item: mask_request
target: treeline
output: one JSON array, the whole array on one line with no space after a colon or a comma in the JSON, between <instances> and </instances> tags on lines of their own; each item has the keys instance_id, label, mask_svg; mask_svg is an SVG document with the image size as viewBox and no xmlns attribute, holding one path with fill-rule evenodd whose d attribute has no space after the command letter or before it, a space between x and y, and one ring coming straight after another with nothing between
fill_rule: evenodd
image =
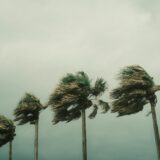
<instances>
[{"instance_id":1,"label":"treeline","mask_svg":"<svg viewBox=\"0 0 160 160\"><path fill-rule=\"evenodd\" d=\"M119 86L110 92L111 103L110 104L102 99L101 98L102 96L108 88L106 81L102 78L97 78L94 83L91 80L85 72L78 72L74 74L69 73L64 76L60 81L58 85L50 96L49 95L48 101L44 106L37 97L27 92L19 102L17 106L13 112L15 118L13 121L9 119L4 116L0 115L0 147L1 147L9 142L9 160L12 160L12 142L16 134L16 127L14 121L15 121L17 125L23 125L29 123L35 126L34 154L34 159L38 160L38 140L39 120L40 114L46 108L50 107L54 113L53 121L52 121L54 125L60 122L68 122L82 118L82 154L83 160L87 160L87 148L86 125L86 116L85 111L89 108L93 107L93 111L90 113L89 118L94 119L100 107L104 114L111 110L111 114L117 112L119 116L134 114L138 112L143 110L143 108L146 104L150 104L153 123L154 132L158 158L160 160L160 140L155 108L157 102L157 98L155 93L160 90L160 85L155 84L152 77L141 67L137 65L132 65L123 68L118 74Z\"/></svg>"}]
</instances>

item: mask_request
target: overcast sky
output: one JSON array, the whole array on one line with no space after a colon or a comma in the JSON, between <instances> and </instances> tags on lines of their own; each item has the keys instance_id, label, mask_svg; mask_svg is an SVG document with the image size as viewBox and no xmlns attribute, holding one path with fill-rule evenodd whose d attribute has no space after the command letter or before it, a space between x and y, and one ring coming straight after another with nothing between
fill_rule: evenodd
<instances>
[{"instance_id":1,"label":"overcast sky","mask_svg":"<svg viewBox=\"0 0 160 160\"><path fill-rule=\"evenodd\" d=\"M160 56L160 0L56 0L0 0L0 102L0 113L12 119L12 113L18 102L25 92L31 92L41 99L42 103L46 102L51 92L53 91L61 77L68 73L72 73L83 70L88 74L93 81L98 77L102 77L109 83L109 91L115 87L117 83L115 79L119 70L126 65L137 64L145 68L154 79L157 84L160 84L159 66ZM135 115L118 118L110 113L102 115L100 111L94 120L87 119L88 151L89 160L156 160L156 151L151 116L145 117L150 109L147 105L142 112ZM40 120L40 135L39 160L82 160L81 153L81 119L67 124L61 123L53 126L51 122L54 114L48 109L41 113ZM29 125L17 126L17 135L14 142L14 160L26 160L33 159L33 149L34 127ZM0 149L0 160L8 160L8 144ZM160 104L159 102L157 106L158 121L160 126L160 112L158 108ZM103 99L109 100L107 92Z\"/></svg>"}]
</instances>

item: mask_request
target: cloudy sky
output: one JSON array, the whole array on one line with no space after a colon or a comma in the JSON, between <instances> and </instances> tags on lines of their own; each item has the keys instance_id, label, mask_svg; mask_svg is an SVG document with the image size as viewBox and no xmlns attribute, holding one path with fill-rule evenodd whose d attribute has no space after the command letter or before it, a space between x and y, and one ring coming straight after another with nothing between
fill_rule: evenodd
<instances>
[{"instance_id":1,"label":"cloudy sky","mask_svg":"<svg viewBox=\"0 0 160 160\"><path fill-rule=\"evenodd\" d=\"M155 82L160 84L159 72L160 46L160 1L158 0L59 0L0 0L0 102L0 113L12 119L13 117L12 113L18 102L25 92L31 92L41 99L42 103L46 102L50 94L55 88L62 76L69 72L75 72L81 70L85 71L93 80L99 77L103 77L109 83L109 90L113 89L118 83L115 81L116 75L120 68L132 64L138 64L144 67L154 78ZM117 118L115 114L109 114L103 115L99 112L97 116L94 120L87 120L88 150L88 154L89 160L156 160L156 151L152 126L151 116L145 117L150 109L147 105L144 111L135 115ZM41 113L40 120L40 146L39 148L40 160L81 160L81 119L67 124L63 123L53 126L51 122L54 114L48 109ZM29 125L17 126L17 135L14 142L14 160L26 160L33 159L33 149L34 127ZM4 160L8 160L8 144L0 149L0 159ZM160 112L157 108L158 120L160 125ZM107 92L103 99L108 100Z\"/></svg>"}]
</instances>

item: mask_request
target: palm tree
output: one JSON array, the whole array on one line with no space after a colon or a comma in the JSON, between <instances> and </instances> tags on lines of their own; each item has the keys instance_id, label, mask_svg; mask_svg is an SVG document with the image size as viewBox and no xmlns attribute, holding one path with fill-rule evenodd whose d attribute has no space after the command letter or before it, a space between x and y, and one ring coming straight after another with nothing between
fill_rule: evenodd
<instances>
[{"instance_id":1,"label":"palm tree","mask_svg":"<svg viewBox=\"0 0 160 160\"><path fill-rule=\"evenodd\" d=\"M64 77L63 77L58 86L55 90L51 95L49 99L48 105L51 105L53 110L55 114L54 115L53 123L56 124L61 121L69 122L76 119L80 118L82 115L82 140L83 160L87 160L87 149L86 128L86 119L85 110L88 108L93 107L93 111L92 112L89 116L91 119L95 117L97 113L98 107L99 106L103 107L102 108L104 114L105 113L109 110L109 106L108 103L101 100L98 98L105 92L106 88L107 90L106 83L103 79L97 79L94 86L92 88L91 83L91 82L88 76L83 72L79 72L75 74L68 74Z\"/></svg>"},{"instance_id":2,"label":"palm tree","mask_svg":"<svg viewBox=\"0 0 160 160\"><path fill-rule=\"evenodd\" d=\"M158 128L156 115L155 108L157 102L157 98L155 94L159 89L160 91L160 86L155 84L152 77L141 67L136 65L131 65L133 66L128 66L123 69L120 73L118 77L120 81L119 87L115 89L111 92L111 97L113 100L113 105L112 112L118 112L118 116L133 114L143 110L144 105L150 103L154 129L156 146L158 155L158 160L160 160L160 141L159 132Z\"/></svg>"},{"instance_id":3,"label":"palm tree","mask_svg":"<svg viewBox=\"0 0 160 160\"><path fill-rule=\"evenodd\" d=\"M12 160L12 142L14 138L15 134L16 136L15 132L15 128L16 128L12 120L8 119L5 117L1 115L0 116L0 147L4 145L9 142L9 160Z\"/></svg>"},{"instance_id":4,"label":"palm tree","mask_svg":"<svg viewBox=\"0 0 160 160\"><path fill-rule=\"evenodd\" d=\"M39 122L39 114L41 110L43 107L39 99L34 96L34 95L27 93L26 93L24 97L21 99L16 108L14 111L15 118L16 119L14 120L19 122L18 125L22 125L28 123L35 125L35 133L34 150L34 159L37 160L38 160L38 138Z\"/></svg>"}]
</instances>

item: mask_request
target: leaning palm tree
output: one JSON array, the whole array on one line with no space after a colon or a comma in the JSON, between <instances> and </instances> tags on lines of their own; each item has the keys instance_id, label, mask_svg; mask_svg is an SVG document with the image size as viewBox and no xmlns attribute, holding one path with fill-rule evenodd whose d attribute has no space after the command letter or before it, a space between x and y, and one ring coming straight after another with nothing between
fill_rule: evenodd
<instances>
[{"instance_id":1,"label":"leaning palm tree","mask_svg":"<svg viewBox=\"0 0 160 160\"><path fill-rule=\"evenodd\" d=\"M9 142L9 160L12 160L12 142L14 138L15 134L16 136L15 132L15 128L16 128L12 120L8 119L5 117L1 115L0 116L0 147L4 145Z\"/></svg>"},{"instance_id":2,"label":"leaning palm tree","mask_svg":"<svg viewBox=\"0 0 160 160\"><path fill-rule=\"evenodd\" d=\"M157 99L155 94L159 89L160 91L160 86L155 84L152 77L141 67L136 65L131 65L133 66L128 66L123 69L120 73L118 77L120 81L119 87L115 89L111 92L111 97L113 100L113 105L112 112L118 112L118 116L133 114L143 110L143 108L146 104L150 103L151 107L151 111L152 115L155 138L158 156L158 160L160 160L160 141L159 132L158 128L156 115L155 108L157 101Z\"/></svg>"},{"instance_id":3,"label":"leaning palm tree","mask_svg":"<svg viewBox=\"0 0 160 160\"><path fill-rule=\"evenodd\" d=\"M91 86L91 82L88 76L83 72L79 72L75 74L68 74L64 77L63 77L58 86L55 90L51 95L49 99L48 105L51 105L53 111L54 111L55 115L53 121L54 125L55 124L61 121L69 122L76 119L80 118L82 115L82 146L83 160L87 160L87 149L86 128L86 119L85 110L88 108L93 107L93 111L92 112L89 116L91 119L95 117L97 113L98 107L99 106L103 107L102 108L104 114L105 113L109 110L109 106L108 103L101 100L98 98L105 92L106 88L107 90L106 83L103 79L97 79L94 86Z\"/></svg>"},{"instance_id":4,"label":"leaning palm tree","mask_svg":"<svg viewBox=\"0 0 160 160\"><path fill-rule=\"evenodd\" d=\"M41 110L43 107L39 99L34 96L34 95L26 93L24 97L21 99L16 108L14 111L15 119L15 121L18 121L18 125L22 125L28 123L35 125L35 133L34 150L34 159L37 160L38 160L38 138L39 122L39 114Z\"/></svg>"}]
</instances>

